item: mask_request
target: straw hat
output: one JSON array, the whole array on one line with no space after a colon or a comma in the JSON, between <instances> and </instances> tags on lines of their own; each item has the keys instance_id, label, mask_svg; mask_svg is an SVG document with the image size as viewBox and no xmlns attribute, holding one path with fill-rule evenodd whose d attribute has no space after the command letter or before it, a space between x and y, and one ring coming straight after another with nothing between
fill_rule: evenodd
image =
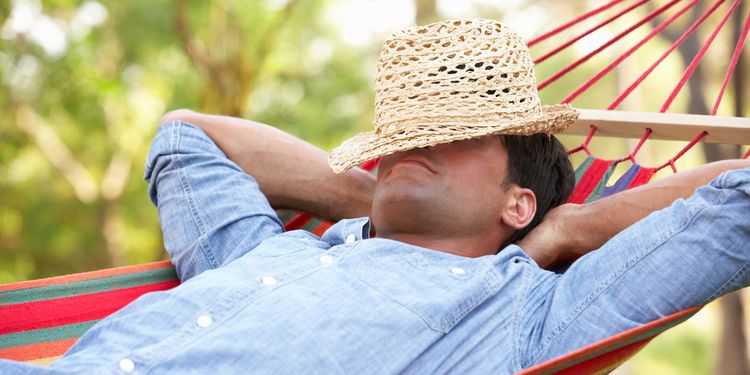
<instances>
[{"instance_id":1,"label":"straw hat","mask_svg":"<svg viewBox=\"0 0 750 375\"><path fill-rule=\"evenodd\" d=\"M376 78L374 131L357 134L332 151L329 157L329 164L335 173L342 173L361 162L405 150L494 134L530 135L540 133L550 134L562 131L575 121L579 112L568 105L540 106L532 62L527 46L520 37L506 26L494 20L474 19L445 21L397 32L385 41L378 60Z\"/></svg>"}]
</instances>

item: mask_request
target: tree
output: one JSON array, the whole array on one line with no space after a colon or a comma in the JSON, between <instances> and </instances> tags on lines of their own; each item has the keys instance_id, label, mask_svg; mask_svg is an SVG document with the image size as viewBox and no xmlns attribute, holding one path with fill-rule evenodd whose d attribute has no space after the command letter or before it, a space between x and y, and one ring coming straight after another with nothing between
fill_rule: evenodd
<instances>
[{"instance_id":1,"label":"tree","mask_svg":"<svg viewBox=\"0 0 750 375\"><path fill-rule=\"evenodd\" d=\"M325 18L323 0L291 1L272 0L199 2L186 0L113 2L16 0L0 6L3 21L0 42L0 110L9 116L0 117L0 246L0 283L165 258L155 211L147 199L146 186L139 177L158 118L169 109L183 107L248 117L271 123L327 148L366 126L371 117L369 79L361 61L372 61L374 50L351 48L339 42L337 32Z\"/></svg>"},{"instance_id":2,"label":"tree","mask_svg":"<svg viewBox=\"0 0 750 375\"><path fill-rule=\"evenodd\" d=\"M722 375L738 375L750 373L750 364L747 357L747 342L744 331L744 310L740 291L723 296L719 301L722 318L722 327L717 360L715 366L715 373ZM709 114L706 97L705 74L700 64L688 82L689 96L688 112L696 114ZM740 147L736 145L724 145L703 143L704 155L707 162L736 158L740 158ZM744 69L741 59L734 73L733 85L734 93L734 115L739 117L743 115L745 101ZM698 34L694 33L683 42L677 49L686 67L701 48ZM743 17L745 13L742 2L733 13L732 20L733 37L731 45L735 46L741 33ZM667 28L663 34L672 44L680 37L682 31L673 31ZM695 6L691 11L690 24L696 21L706 11L699 6ZM730 48L730 54L734 51Z\"/></svg>"}]
</instances>

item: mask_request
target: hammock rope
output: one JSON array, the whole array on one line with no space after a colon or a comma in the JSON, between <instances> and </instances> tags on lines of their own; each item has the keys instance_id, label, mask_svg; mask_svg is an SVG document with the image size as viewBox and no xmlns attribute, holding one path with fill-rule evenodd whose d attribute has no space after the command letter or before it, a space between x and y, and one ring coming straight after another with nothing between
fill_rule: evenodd
<instances>
[{"instance_id":1,"label":"hammock rope","mask_svg":"<svg viewBox=\"0 0 750 375\"><path fill-rule=\"evenodd\" d=\"M700 17L650 66L613 101L607 109L614 109L642 83L655 69L664 60L688 38L719 6L723 4L725 0L719 0ZM707 133L701 133L689 143L674 157L670 159L665 163L655 168L658 171L669 165L676 174L676 169L674 162L678 159L699 140L704 137ZM638 143L638 150L651 134L653 130L647 127ZM674 97L670 98L668 97L659 112L665 112ZM688 67L685 73L691 75L695 68ZM631 152L632 157L628 156L627 158L635 163L635 154Z\"/></svg>"},{"instance_id":2,"label":"hammock rope","mask_svg":"<svg viewBox=\"0 0 750 375\"><path fill-rule=\"evenodd\" d=\"M704 137L709 134L707 131L703 131L698 134L686 145L673 157L663 164L655 168L656 172L660 170L669 165L674 173L679 173L674 163L683 155L702 139Z\"/></svg>"},{"instance_id":3,"label":"hammock rope","mask_svg":"<svg viewBox=\"0 0 750 375\"><path fill-rule=\"evenodd\" d=\"M711 7L698 19L654 62L630 85L617 97L613 103L615 108L636 88L650 75L653 70L675 50L722 4L726 0L719 0Z\"/></svg>"},{"instance_id":4,"label":"hammock rope","mask_svg":"<svg viewBox=\"0 0 750 375\"><path fill-rule=\"evenodd\" d=\"M641 0L621 10L612 16L562 44L534 60L534 64L538 64L555 55L566 48L597 30L609 24L617 19L649 1L650 0Z\"/></svg>"},{"instance_id":5,"label":"hammock rope","mask_svg":"<svg viewBox=\"0 0 750 375\"><path fill-rule=\"evenodd\" d=\"M712 109L711 114L715 116L717 112L724 93L738 61L740 57L747 36L750 29L750 12L749 10L745 21L743 29L734 50L719 93Z\"/></svg>"},{"instance_id":6,"label":"hammock rope","mask_svg":"<svg viewBox=\"0 0 750 375\"><path fill-rule=\"evenodd\" d=\"M584 83L567 97L561 103L569 103L592 86L604 76L656 35L667 26L673 22L698 2L695 0L689 3L667 19L660 23L654 30L602 70L593 77ZM652 131L648 127L634 149L628 156L616 160L614 164L618 164L622 161L629 160L635 164L635 156ZM588 145L597 129L595 125L591 125L590 130L584 143L580 146L569 150L569 155L584 149L588 155L591 155ZM629 90L620 100L613 101L607 108L609 111L615 109L625 97L629 95L633 90Z\"/></svg>"},{"instance_id":7,"label":"hammock rope","mask_svg":"<svg viewBox=\"0 0 750 375\"><path fill-rule=\"evenodd\" d=\"M537 86L538 90L541 90L550 84L554 82L605 49L629 34L636 29L675 5L680 0L672 0L666 4L652 11L646 16L615 36L594 50L554 74L543 81Z\"/></svg>"},{"instance_id":8,"label":"hammock rope","mask_svg":"<svg viewBox=\"0 0 750 375\"><path fill-rule=\"evenodd\" d=\"M638 87L669 54L679 47L725 0L718 0L681 35L657 60L632 83L616 97L614 101L606 108L610 110L614 109ZM598 73L579 87L563 100L563 103L569 103L588 89L610 71L668 25L672 23L689 9L693 7L696 2L690 2L667 19L660 23L654 30ZM735 0L725 15L687 67L680 80L670 93L659 111L663 113L668 109L684 85L693 73L718 34L741 0ZM736 46L717 99L712 110L712 115L716 114L720 101L741 53L750 23L746 22L741 36ZM665 163L655 168L656 172L669 165L676 174L677 169L674 163L708 133L704 131L698 134L682 149ZM630 154L615 161L615 165L627 159L636 164L635 157L641 147L653 132L651 128L647 128ZM583 150L591 156L588 146L597 129L593 124L583 144L570 150L570 154ZM647 16L651 16L660 10L658 9ZM563 68L557 75L565 70Z\"/></svg>"},{"instance_id":9,"label":"hammock rope","mask_svg":"<svg viewBox=\"0 0 750 375\"><path fill-rule=\"evenodd\" d=\"M591 156L592 154L588 146L592 139L596 130L596 126L592 124L591 126L590 124L590 130L582 144L569 150L568 151L568 155L573 154L582 150L588 155Z\"/></svg>"},{"instance_id":10,"label":"hammock rope","mask_svg":"<svg viewBox=\"0 0 750 375\"><path fill-rule=\"evenodd\" d=\"M730 8L720 22L715 28L707 40L693 59L676 86L672 91L659 111L660 112L666 112L671 104L695 70L707 51L726 22L742 0L734 0L730 7Z\"/></svg>"},{"instance_id":11,"label":"hammock rope","mask_svg":"<svg viewBox=\"0 0 750 375\"><path fill-rule=\"evenodd\" d=\"M665 28L697 3L697 0L692 0L684 7L667 19L662 22L650 33L608 65L603 69L581 85L565 98L563 99L561 103L570 103L581 94L587 90L617 66ZM614 102L606 109L615 109L619 102Z\"/></svg>"},{"instance_id":12,"label":"hammock rope","mask_svg":"<svg viewBox=\"0 0 750 375\"><path fill-rule=\"evenodd\" d=\"M687 81L692 75L710 47L718 34L722 29L726 22L742 0L734 0L726 14L716 26L707 40L693 59L676 86L672 91L665 102L662 106L659 112L666 112ZM704 130L697 135L675 156L671 158L665 163L657 167L657 171L669 165L673 172L677 174L677 169L674 163L691 148L704 137L709 133ZM718 100L714 105L718 107Z\"/></svg>"},{"instance_id":13,"label":"hammock rope","mask_svg":"<svg viewBox=\"0 0 750 375\"><path fill-rule=\"evenodd\" d=\"M641 137L636 145L630 153L630 154L623 158L615 162L618 163L621 161L628 160L635 164L636 162L635 157L652 132L652 128L647 128L643 135Z\"/></svg>"},{"instance_id":14,"label":"hammock rope","mask_svg":"<svg viewBox=\"0 0 750 375\"><path fill-rule=\"evenodd\" d=\"M583 14L564 24L531 40L527 43L528 47L531 47L538 43L543 41L583 21L608 9L625 0L612 0L598 8L592 10Z\"/></svg>"}]
</instances>

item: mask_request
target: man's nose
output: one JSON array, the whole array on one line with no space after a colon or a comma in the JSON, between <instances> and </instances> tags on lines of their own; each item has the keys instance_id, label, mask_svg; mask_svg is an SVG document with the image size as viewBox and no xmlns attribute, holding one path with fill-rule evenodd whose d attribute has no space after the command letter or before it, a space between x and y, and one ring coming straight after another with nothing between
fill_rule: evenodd
<instances>
[{"instance_id":1,"label":"man's nose","mask_svg":"<svg viewBox=\"0 0 750 375\"><path fill-rule=\"evenodd\" d=\"M436 154L437 145L433 145L431 146L427 146L418 148L411 150L413 152L426 159L429 163L436 165L440 163Z\"/></svg>"}]
</instances>

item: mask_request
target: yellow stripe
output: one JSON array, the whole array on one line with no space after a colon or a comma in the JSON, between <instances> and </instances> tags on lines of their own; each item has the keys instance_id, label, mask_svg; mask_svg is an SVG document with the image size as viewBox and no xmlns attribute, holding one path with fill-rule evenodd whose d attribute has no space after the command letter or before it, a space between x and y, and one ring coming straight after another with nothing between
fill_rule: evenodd
<instances>
[{"instance_id":1,"label":"yellow stripe","mask_svg":"<svg viewBox=\"0 0 750 375\"><path fill-rule=\"evenodd\" d=\"M43 358L26 361L24 363L32 364L34 365L47 366L51 364L53 362L61 358L62 356L63 355L59 356L58 356Z\"/></svg>"}]
</instances>

